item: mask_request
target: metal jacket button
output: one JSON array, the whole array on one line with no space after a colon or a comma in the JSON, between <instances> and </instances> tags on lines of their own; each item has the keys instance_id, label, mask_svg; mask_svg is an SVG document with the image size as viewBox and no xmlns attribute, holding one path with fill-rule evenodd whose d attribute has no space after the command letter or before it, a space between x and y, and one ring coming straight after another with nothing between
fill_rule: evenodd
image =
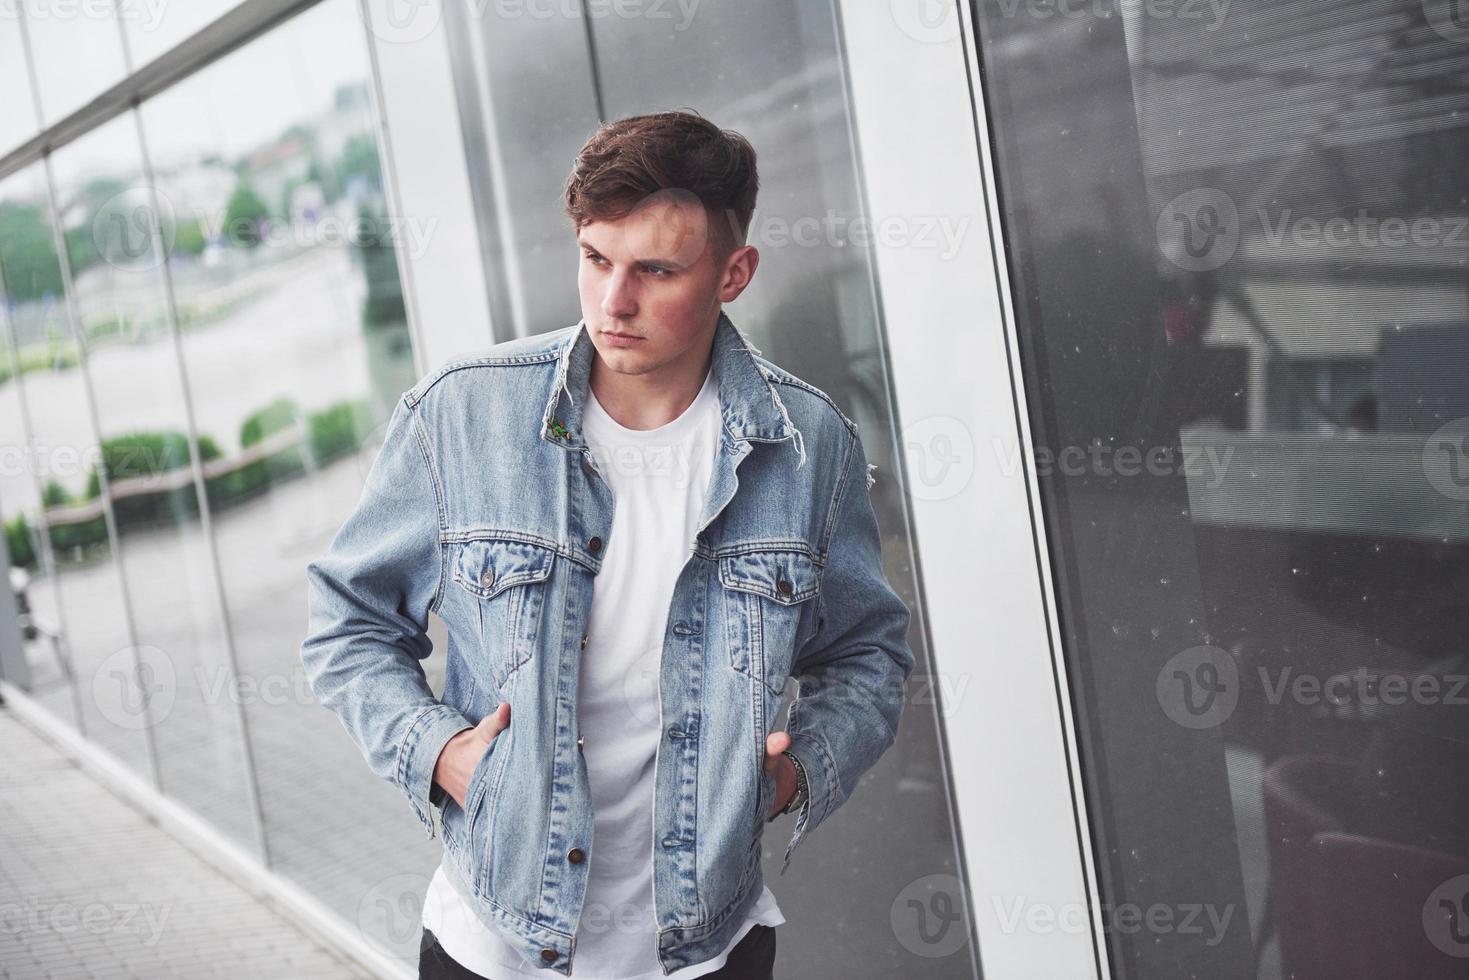
<instances>
[{"instance_id":1,"label":"metal jacket button","mask_svg":"<svg viewBox=\"0 0 1469 980\"><path fill-rule=\"evenodd\" d=\"M576 864L580 864L584 861L585 855L583 850L579 848L573 848L568 853L567 858L570 863Z\"/></svg>"},{"instance_id":2,"label":"metal jacket button","mask_svg":"<svg viewBox=\"0 0 1469 980\"><path fill-rule=\"evenodd\" d=\"M482 586L487 588L493 585L495 578L495 574L492 568L484 572L481 577L480 582Z\"/></svg>"},{"instance_id":3,"label":"metal jacket button","mask_svg":"<svg viewBox=\"0 0 1469 980\"><path fill-rule=\"evenodd\" d=\"M584 634L580 642L580 648L584 651L586 647L588 642L588 635Z\"/></svg>"},{"instance_id":4,"label":"metal jacket button","mask_svg":"<svg viewBox=\"0 0 1469 980\"><path fill-rule=\"evenodd\" d=\"M543 948L540 952L540 956L542 960L548 963L554 962L557 958L557 954L556 951L550 948Z\"/></svg>"},{"instance_id":5,"label":"metal jacket button","mask_svg":"<svg viewBox=\"0 0 1469 980\"><path fill-rule=\"evenodd\" d=\"M602 547L603 543L602 539L598 536L592 536L587 543L588 550L594 554L599 553Z\"/></svg>"},{"instance_id":6,"label":"metal jacket button","mask_svg":"<svg viewBox=\"0 0 1469 980\"><path fill-rule=\"evenodd\" d=\"M784 595L788 596L792 594L793 590L792 584L788 580L780 579L777 583L777 591Z\"/></svg>"}]
</instances>

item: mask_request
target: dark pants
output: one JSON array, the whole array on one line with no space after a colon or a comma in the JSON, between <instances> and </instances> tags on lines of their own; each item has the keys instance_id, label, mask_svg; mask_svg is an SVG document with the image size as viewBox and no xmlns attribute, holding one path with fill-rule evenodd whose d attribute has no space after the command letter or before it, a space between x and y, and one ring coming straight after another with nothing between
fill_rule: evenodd
<instances>
[{"instance_id":1,"label":"dark pants","mask_svg":"<svg viewBox=\"0 0 1469 980\"><path fill-rule=\"evenodd\" d=\"M772 980L776 949L775 928L756 923L730 952L724 967L705 975L699 980ZM439 944L432 932L425 927L422 931L418 971L419 980L493 980L474 973L452 959Z\"/></svg>"}]
</instances>

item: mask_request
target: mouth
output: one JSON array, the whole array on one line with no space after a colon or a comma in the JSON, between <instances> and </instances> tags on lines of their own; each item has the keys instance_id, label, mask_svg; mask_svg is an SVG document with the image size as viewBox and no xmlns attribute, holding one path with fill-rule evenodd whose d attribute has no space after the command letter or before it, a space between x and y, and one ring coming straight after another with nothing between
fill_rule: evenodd
<instances>
[{"instance_id":1,"label":"mouth","mask_svg":"<svg viewBox=\"0 0 1469 980\"><path fill-rule=\"evenodd\" d=\"M645 338L639 336L620 332L601 330L602 335L606 337L628 340L640 340Z\"/></svg>"}]
</instances>

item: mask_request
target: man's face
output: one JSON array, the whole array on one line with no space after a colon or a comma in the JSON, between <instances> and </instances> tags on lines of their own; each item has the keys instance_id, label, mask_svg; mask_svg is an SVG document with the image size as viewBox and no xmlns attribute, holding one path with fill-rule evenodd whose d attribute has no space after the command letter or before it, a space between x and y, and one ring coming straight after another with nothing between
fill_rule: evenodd
<instances>
[{"instance_id":1,"label":"man's face","mask_svg":"<svg viewBox=\"0 0 1469 980\"><path fill-rule=\"evenodd\" d=\"M588 222L576 233L580 251L578 279L581 312L603 364L618 374L644 374L675 363L701 360L707 351L721 303L737 297L753 273L757 258L752 247L744 245L722 258L718 257L707 212L694 196L672 192L656 195L621 220Z\"/></svg>"}]
</instances>

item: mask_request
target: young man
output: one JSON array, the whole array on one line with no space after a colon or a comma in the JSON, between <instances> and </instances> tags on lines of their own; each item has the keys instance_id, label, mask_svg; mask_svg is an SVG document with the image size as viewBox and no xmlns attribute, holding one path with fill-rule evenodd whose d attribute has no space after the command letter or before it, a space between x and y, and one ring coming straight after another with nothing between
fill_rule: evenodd
<instances>
[{"instance_id":1,"label":"young man","mask_svg":"<svg viewBox=\"0 0 1469 980\"><path fill-rule=\"evenodd\" d=\"M397 403L360 502L322 556L309 565L310 623L302 654L316 697L338 715L376 773L398 785L432 838L437 810L445 854L426 895L420 976L503 979L561 974L591 980L770 979L781 912L762 878L762 828L780 812L798 814L784 857L843 802L894 739L913 658L905 637L910 613L885 580L865 454L855 427L825 394L757 355L721 310L750 284L760 257L745 241L758 186L754 151L743 138L690 113L669 111L603 125L579 152L564 198L577 235L582 319L574 326L497 345L425 376ZM445 691L436 699L422 671L429 611L439 614L449 631ZM774 730L781 693L789 676L800 679L784 732Z\"/></svg>"}]
</instances>

